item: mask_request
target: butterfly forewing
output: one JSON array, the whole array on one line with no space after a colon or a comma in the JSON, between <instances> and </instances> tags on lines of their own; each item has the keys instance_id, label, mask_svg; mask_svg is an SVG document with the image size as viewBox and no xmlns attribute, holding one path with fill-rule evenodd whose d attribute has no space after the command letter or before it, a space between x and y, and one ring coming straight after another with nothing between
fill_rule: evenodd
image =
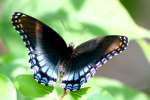
<instances>
[{"instance_id":1,"label":"butterfly forewing","mask_svg":"<svg viewBox=\"0 0 150 100\"><path fill-rule=\"evenodd\" d=\"M57 70L56 66L58 61L63 57L66 51L67 47L65 41L53 30L46 25L34 18L25 14L19 12L15 12L17 13L14 13L12 19L12 23L15 27L15 28L20 34L23 38L24 43L25 41L26 46L29 50L29 54L30 58L29 62L31 63L31 67L34 72L34 78L40 83L44 83L42 84L48 85L48 84L52 85L56 82L57 78Z\"/></svg>"},{"instance_id":2,"label":"butterfly forewing","mask_svg":"<svg viewBox=\"0 0 150 100\"><path fill-rule=\"evenodd\" d=\"M86 81L95 74L97 69L107 62L109 60L114 56L119 54L120 53L124 50L125 50L128 44L128 40L127 37L123 36L113 35L115 36L107 36L103 38L101 38L99 37L88 41L80 45L73 51L75 51L74 58L73 56L68 66L66 66L66 72L64 77L62 81L62 85L67 91L67 89L72 91L79 90L82 84L88 82Z\"/></svg>"}]
</instances>

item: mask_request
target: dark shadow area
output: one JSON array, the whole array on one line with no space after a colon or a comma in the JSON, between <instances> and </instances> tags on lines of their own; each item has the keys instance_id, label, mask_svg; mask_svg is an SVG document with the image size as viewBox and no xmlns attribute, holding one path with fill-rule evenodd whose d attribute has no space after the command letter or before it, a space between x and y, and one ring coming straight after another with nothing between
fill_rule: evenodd
<instances>
[{"instance_id":1,"label":"dark shadow area","mask_svg":"<svg viewBox=\"0 0 150 100\"><path fill-rule=\"evenodd\" d=\"M150 39L146 38L148 39L145 39L145 40L150 46Z\"/></svg>"},{"instance_id":2,"label":"dark shadow area","mask_svg":"<svg viewBox=\"0 0 150 100\"><path fill-rule=\"evenodd\" d=\"M123 4L130 14L135 22L140 25L146 28L150 29L150 19L149 21L150 15L150 10L149 12L150 6L150 0L121 0L119 1Z\"/></svg>"}]
</instances>

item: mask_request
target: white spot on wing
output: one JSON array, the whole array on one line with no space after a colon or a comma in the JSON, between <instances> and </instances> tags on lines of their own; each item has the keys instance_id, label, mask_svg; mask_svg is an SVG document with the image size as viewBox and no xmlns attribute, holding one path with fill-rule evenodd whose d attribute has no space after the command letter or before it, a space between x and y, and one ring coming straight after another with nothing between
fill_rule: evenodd
<instances>
[{"instance_id":1,"label":"white spot on wing","mask_svg":"<svg viewBox=\"0 0 150 100\"><path fill-rule=\"evenodd\" d=\"M40 61L44 59L44 56L40 55L41 56L37 56L37 59Z\"/></svg>"},{"instance_id":2,"label":"white spot on wing","mask_svg":"<svg viewBox=\"0 0 150 100\"><path fill-rule=\"evenodd\" d=\"M30 54L30 58L32 59L35 58L35 54Z\"/></svg>"},{"instance_id":3,"label":"white spot on wing","mask_svg":"<svg viewBox=\"0 0 150 100\"><path fill-rule=\"evenodd\" d=\"M103 64L107 63L107 59L105 58L104 58L101 60Z\"/></svg>"},{"instance_id":4,"label":"white spot on wing","mask_svg":"<svg viewBox=\"0 0 150 100\"><path fill-rule=\"evenodd\" d=\"M80 76L83 76L84 75L84 71L82 70L80 70Z\"/></svg>"},{"instance_id":5,"label":"white spot on wing","mask_svg":"<svg viewBox=\"0 0 150 100\"><path fill-rule=\"evenodd\" d=\"M89 69L93 66L89 65L88 65Z\"/></svg>"},{"instance_id":6,"label":"white spot on wing","mask_svg":"<svg viewBox=\"0 0 150 100\"><path fill-rule=\"evenodd\" d=\"M127 41L126 40L123 41L126 45Z\"/></svg>"},{"instance_id":7,"label":"white spot on wing","mask_svg":"<svg viewBox=\"0 0 150 100\"><path fill-rule=\"evenodd\" d=\"M68 84L66 87L66 89L70 91L72 88L72 84Z\"/></svg>"},{"instance_id":8,"label":"white spot on wing","mask_svg":"<svg viewBox=\"0 0 150 100\"><path fill-rule=\"evenodd\" d=\"M125 51L127 48L128 47L124 47Z\"/></svg>"},{"instance_id":9,"label":"white spot on wing","mask_svg":"<svg viewBox=\"0 0 150 100\"><path fill-rule=\"evenodd\" d=\"M74 84L73 86L73 90L71 91L75 91L79 88L79 84Z\"/></svg>"},{"instance_id":10,"label":"white spot on wing","mask_svg":"<svg viewBox=\"0 0 150 100\"><path fill-rule=\"evenodd\" d=\"M53 72L52 69L49 68L47 72L47 75L50 77L51 76Z\"/></svg>"},{"instance_id":11,"label":"white spot on wing","mask_svg":"<svg viewBox=\"0 0 150 100\"><path fill-rule=\"evenodd\" d=\"M27 39L27 35L25 33L24 35L24 39Z\"/></svg>"},{"instance_id":12,"label":"white spot on wing","mask_svg":"<svg viewBox=\"0 0 150 100\"><path fill-rule=\"evenodd\" d=\"M74 74L72 73L70 73L67 80L69 81L73 80L73 78Z\"/></svg>"},{"instance_id":13,"label":"white spot on wing","mask_svg":"<svg viewBox=\"0 0 150 100\"><path fill-rule=\"evenodd\" d=\"M91 74L89 73L86 74L86 78L88 81L91 77Z\"/></svg>"},{"instance_id":14,"label":"white spot on wing","mask_svg":"<svg viewBox=\"0 0 150 100\"><path fill-rule=\"evenodd\" d=\"M97 71L99 67L100 68L102 65L103 64L99 61L96 65L96 69Z\"/></svg>"},{"instance_id":15,"label":"white spot on wing","mask_svg":"<svg viewBox=\"0 0 150 100\"><path fill-rule=\"evenodd\" d=\"M96 72L95 68L92 68L90 72L91 72L92 76L94 76Z\"/></svg>"},{"instance_id":16,"label":"white spot on wing","mask_svg":"<svg viewBox=\"0 0 150 100\"><path fill-rule=\"evenodd\" d=\"M122 38L125 40L127 40L127 38L125 37Z\"/></svg>"},{"instance_id":17,"label":"white spot on wing","mask_svg":"<svg viewBox=\"0 0 150 100\"><path fill-rule=\"evenodd\" d=\"M78 80L79 78L79 73L75 72L77 73L74 73L74 80Z\"/></svg>"},{"instance_id":18,"label":"white spot on wing","mask_svg":"<svg viewBox=\"0 0 150 100\"><path fill-rule=\"evenodd\" d=\"M33 74L37 73L39 71L39 67L37 66L33 66L32 69Z\"/></svg>"},{"instance_id":19,"label":"white spot on wing","mask_svg":"<svg viewBox=\"0 0 150 100\"><path fill-rule=\"evenodd\" d=\"M16 30L18 34L19 32L20 34L20 31ZM21 36L22 38L23 40L23 36Z\"/></svg>"},{"instance_id":20,"label":"white spot on wing","mask_svg":"<svg viewBox=\"0 0 150 100\"><path fill-rule=\"evenodd\" d=\"M18 28L20 28L20 26L18 25L15 26Z\"/></svg>"},{"instance_id":21,"label":"white spot on wing","mask_svg":"<svg viewBox=\"0 0 150 100\"><path fill-rule=\"evenodd\" d=\"M52 80L51 80L47 83L51 86L54 86L55 84L56 83Z\"/></svg>"},{"instance_id":22,"label":"white spot on wing","mask_svg":"<svg viewBox=\"0 0 150 100\"><path fill-rule=\"evenodd\" d=\"M32 47L29 47L29 49L32 53L34 51Z\"/></svg>"},{"instance_id":23,"label":"white spot on wing","mask_svg":"<svg viewBox=\"0 0 150 100\"><path fill-rule=\"evenodd\" d=\"M112 59L112 55L111 54L107 54L106 58L107 56L107 59Z\"/></svg>"},{"instance_id":24,"label":"white spot on wing","mask_svg":"<svg viewBox=\"0 0 150 100\"><path fill-rule=\"evenodd\" d=\"M19 20L14 20L15 23L19 22L17 21Z\"/></svg>"},{"instance_id":25,"label":"white spot on wing","mask_svg":"<svg viewBox=\"0 0 150 100\"><path fill-rule=\"evenodd\" d=\"M42 67L41 70L43 73L46 73L49 68L49 66L45 65L47 66Z\"/></svg>"},{"instance_id":26,"label":"white spot on wing","mask_svg":"<svg viewBox=\"0 0 150 100\"><path fill-rule=\"evenodd\" d=\"M14 16L13 18L17 19L18 17L19 16Z\"/></svg>"},{"instance_id":27,"label":"white spot on wing","mask_svg":"<svg viewBox=\"0 0 150 100\"><path fill-rule=\"evenodd\" d=\"M32 59L31 62L32 65L35 65L36 64L36 60L34 59Z\"/></svg>"},{"instance_id":28,"label":"white spot on wing","mask_svg":"<svg viewBox=\"0 0 150 100\"><path fill-rule=\"evenodd\" d=\"M84 69L85 74L87 72L89 68L86 66Z\"/></svg>"},{"instance_id":29,"label":"white spot on wing","mask_svg":"<svg viewBox=\"0 0 150 100\"><path fill-rule=\"evenodd\" d=\"M26 41L29 46L30 44L30 42L28 41Z\"/></svg>"},{"instance_id":30,"label":"white spot on wing","mask_svg":"<svg viewBox=\"0 0 150 100\"><path fill-rule=\"evenodd\" d=\"M21 14L22 13L17 13L16 15L20 16Z\"/></svg>"},{"instance_id":31,"label":"white spot on wing","mask_svg":"<svg viewBox=\"0 0 150 100\"><path fill-rule=\"evenodd\" d=\"M48 62L46 60L43 60L38 63L40 64L38 65L43 66Z\"/></svg>"},{"instance_id":32,"label":"white spot on wing","mask_svg":"<svg viewBox=\"0 0 150 100\"><path fill-rule=\"evenodd\" d=\"M101 64L100 60L97 64L96 62L96 66L100 66Z\"/></svg>"},{"instance_id":33,"label":"white spot on wing","mask_svg":"<svg viewBox=\"0 0 150 100\"><path fill-rule=\"evenodd\" d=\"M63 79L63 80L67 80L68 78L68 74L64 76Z\"/></svg>"},{"instance_id":34,"label":"white spot on wing","mask_svg":"<svg viewBox=\"0 0 150 100\"><path fill-rule=\"evenodd\" d=\"M23 33L25 32L21 29L20 32Z\"/></svg>"},{"instance_id":35,"label":"white spot on wing","mask_svg":"<svg viewBox=\"0 0 150 100\"><path fill-rule=\"evenodd\" d=\"M116 55L115 56L119 54L115 51L112 51L112 55Z\"/></svg>"}]
</instances>

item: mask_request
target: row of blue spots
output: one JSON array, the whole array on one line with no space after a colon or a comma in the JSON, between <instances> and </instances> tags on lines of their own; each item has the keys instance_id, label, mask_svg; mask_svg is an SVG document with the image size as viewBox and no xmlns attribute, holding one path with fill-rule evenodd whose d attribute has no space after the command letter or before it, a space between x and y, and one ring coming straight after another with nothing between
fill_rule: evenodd
<instances>
[{"instance_id":1,"label":"row of blue spots","mask_svg":"<svg viewBox=\"0 0 150 100\"><path fill-rule=\"evenodd\" d=\"M80 85L78 84L73 84L75 85L69 84L65 87L65 90L68 90L75 91L79 89L80 89Z\"/></svg>"},{"instance_id":2,"label":"row of blue spots","mask_svg":"<svg viewBox=\"0 0 150 100\"><path fill-rule=\"evenodd\" d=\"M34 75L34 79L38 81L38 82L42 84L46 85L50 84L48 85L54 85L54 84L56 80L55 80L51 78L48 79L47 77L42 77L40 73L38 73Z\"/></svg>"}]
</instances>

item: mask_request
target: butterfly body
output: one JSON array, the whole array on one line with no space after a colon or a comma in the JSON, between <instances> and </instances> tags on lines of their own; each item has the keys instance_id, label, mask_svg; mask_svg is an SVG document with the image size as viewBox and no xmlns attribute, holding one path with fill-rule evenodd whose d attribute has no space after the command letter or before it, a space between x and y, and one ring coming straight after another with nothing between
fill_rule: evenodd
<instances>
[{"instance_id":1,"label":"butterfly body","mask_svg":"<svg viewBox=\"0 0 150 100\"><path fill-rule=\"evenodd\" d=\"M114 35L102 37L98 37L83 43L75 48L74 49L72 45L67 46L67 45L61 36L60 36L52 29L38 20L32 17L22 13L18 12L15 12L12 18L12 23L15 27L15 29L19 32L23 39L29 51L29 63L31 63L31 68L33 72L34 76L34 79L38 81L38 83L51 86L55 85L56 81L61 81L61 86L66 90L75 91L80 89L83 83L85 83L92 77L93 77L97 70L104 64L114 56L119 54L120 53L124 50L125 50L128 44L128 39L126 36Z\"/></svg>"}]
</instances>

